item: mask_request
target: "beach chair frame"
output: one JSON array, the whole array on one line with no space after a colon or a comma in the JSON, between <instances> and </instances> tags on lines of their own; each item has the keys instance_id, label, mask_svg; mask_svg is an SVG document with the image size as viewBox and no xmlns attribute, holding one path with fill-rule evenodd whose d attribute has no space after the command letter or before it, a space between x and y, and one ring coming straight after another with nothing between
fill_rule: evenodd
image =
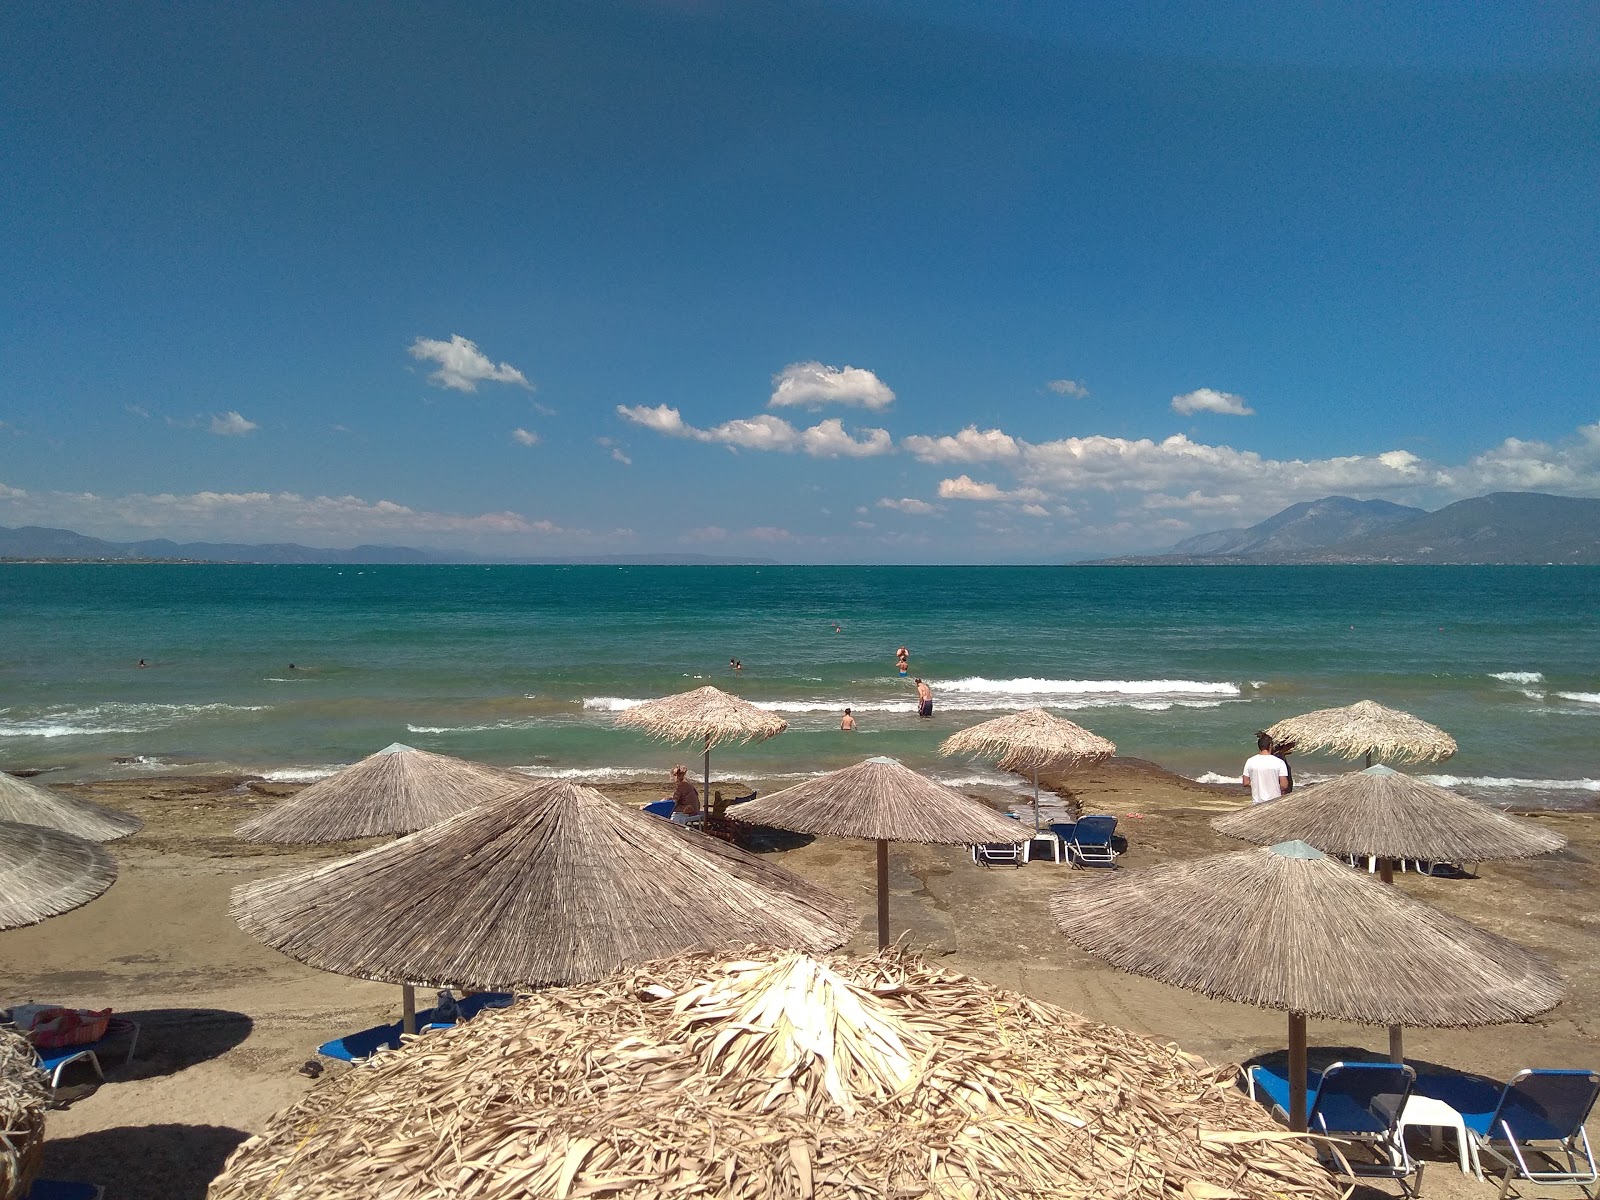
<instances>
[{"instance_id":1,"label":"beach chair frame","mask_svg":"<svg viewBox=\"0 0 1600 1200\"><path fill-rule=\"evenodd\" d=\"M1074 824L1072 840L1067 846L1068 862L1074 869L1089 865L1114 867L1117 854L1113 844L1117 822L1117 817L1109 815L1091 815L1082 817Z\"/></svg>"},{"instance_id":2,"label":"beach chair frame","mask_svg":"<svg viewBox=\"0 0 1600 1200\"><path fill-rule=\"evenodd\" d=\"M1416 1073L1409 1065L1386 1062L1340 1062L1330 1065L1323 1073L1308 1072L1307 1130L1320 1136L1319 1157L1326 1153L1332 1172L1345 1178L1372 1177L1395 1179L1407 1196L1419 1195L1424 1164L1410 1156L1399 1119L1416 1081ZM1288 1077L1262 1065L1251 1065L1244 1073L1248 1095L1288 1118L1289 1084ZM1330 1125L1328 1110L1337 1100L1365 1114L1372 1124L1367 1128L1337 1128ZM1340 1142L1362 1144L1374 1154L1374 1163L1352 1162L1340 1147ZM1385 1091L1377 1081L1380 1074L1399 1078L1401 1089ZM1336 1124L1355 1124L1349 1120L1336 1120Z\"/></svg>"},{"instance_id":3,"label":"beach chair frame","mask_svg":"<svg viewBox=\"0 0 1600 1200\"><path fill-rule=\"evenodd\" d=\"M1473 1130L1480 1156L1486 1154L1506 1167L1498 1196L1507 1197L1513 1181L1519 1178L1534 1183L1571 1184L1590 1196L1590 1186L1600 1182L1600 1171L1584 1125L1600 1096L1600 1073L1587 1070L1524 1069L1506 1083L1484 1135ZM1514 1127L1515 1116L1508 1112L1508 1103L1520 1094L1538 1105L1527 1083L1529 1079L1571 1086L1571 1095L1582 1098L1565 1114L1572 1120L1563 1123L1566 1131L1540 1136ZM1536 1170L1527 1157L1530 1153L1543 1157L1552 1169ZM1565 1159L1565 1168L1561 1168L1559 1156Z\"/></svg>"}]
</instances>

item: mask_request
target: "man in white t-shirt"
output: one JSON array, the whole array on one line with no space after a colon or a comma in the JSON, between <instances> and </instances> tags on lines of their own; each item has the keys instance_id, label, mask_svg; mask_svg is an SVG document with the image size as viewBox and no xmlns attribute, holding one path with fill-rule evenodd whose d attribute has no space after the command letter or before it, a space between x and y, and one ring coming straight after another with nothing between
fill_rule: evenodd
<instances>
[{"instance_id":1,"label":"man in white t-shirt","mask_svg":"<svg viewBox=\"0 0 1600 1200\"><path fill-rule=\"evenodd\" d=\"M1251 789L1252 803L1260 803L1275 799L1291 790L1289 769L1285 760L1271 753L1272 739L1266 732L1258 735L1258 753L1247 760L1244 765L1241 782Z\"/></svg>"}]
</instances>

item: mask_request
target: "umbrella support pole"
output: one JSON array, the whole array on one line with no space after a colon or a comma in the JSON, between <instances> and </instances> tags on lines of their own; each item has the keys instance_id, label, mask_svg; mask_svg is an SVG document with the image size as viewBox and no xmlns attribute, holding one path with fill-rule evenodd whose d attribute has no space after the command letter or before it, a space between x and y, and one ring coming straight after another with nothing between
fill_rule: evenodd
<instances>
[{"instance_id":1,"label":"umbrella support pole","mask_svg":"<svg viewBox=\"0 0 1600 1200\"><path fill-rule=\"evenodd\" d=\"M1040 830L1040 806L1038 775L1038 770L1036 766L1033 771L1033 804L1035 823L1035 837L1038 837Z\"/></svg>"},{"instance_id":2,"label":"umbrella support pole","mask_svg":"<svg viewBox=\"0 0 1600 1200\"><path fill-rule=\"evenodd\" d=\"M1403 1035L1403 1028L1398 1025L1392 1025L1388 1027L1389 1043L1389 1058L1392 1063L1400 1064L1404 1062Z\"/></svg>"},{"instance_id":3,"label":"umbrella support pole","mask_svg":"<svg viewBox=\"0 0 1600 1200\"><path fill-rule=\"evenodd\" d=\"M1306 1016L1302 1013L1290 1012L1288 1020L1288 1073L1290 1092L1289 1128L1294 1132L1307 1132L1307 1049Z\"/></svg>"},{"instance_id":4,"label":"umbrella support pole","mask_svg":"<svg viewBox=\"0 0 1600 1200\"><path fill-rule=\"evenodd\" d=\"M890 945L889 926L888 844L886 839L878 839L876 845L877 885L877 911L878 945L880 950Z\"/></svg>"},{"instance_id":5,"label":"umbrella support pole","mask_svg":"<svg viewBox=\"0 0 1600 1200\"><path fill-rule=\"evenodd\" d=\"M1380 858L1379 863L1379 877L1381 882L1387 884L1393 884L1394 860L1389 858Z\"/></svg>"},{"instance_id":6,"label":"umbrella support pole","mask_svg":"<svg viewBox=\"0 0 1600 1200\"><path fill-rule=\"evenodd\" d=\"M702 819L710 815L711 796L710 781L711 738L709 734L705 738L704 757L704 784L701 807Z\"/></svg>"},{"instance_id":7,"label":"umbrella support pole","mask_svg":"<svg viewBox=\"0 0 1600 1200\"><path fill-rule=\"evenodd\" d=\"M415 991L413 985L405 982L402 986L402 1033L413 1034L417 1033Z\"/></svg>"}]
</instances>

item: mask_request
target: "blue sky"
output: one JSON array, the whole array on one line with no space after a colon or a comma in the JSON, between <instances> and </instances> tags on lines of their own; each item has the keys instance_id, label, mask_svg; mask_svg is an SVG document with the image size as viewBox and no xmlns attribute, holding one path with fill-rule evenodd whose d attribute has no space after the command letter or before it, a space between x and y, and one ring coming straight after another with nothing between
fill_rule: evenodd
<instances>
[{"instance_id":1,"label":"blue sky","mask_svg":"<svg viewBox=\"0 0 1600 1200\"><path fill-rule=\"evenodd\" d=\"M1600 19L1592 5L1187 4L683 3L644 4L8 6L0 19L4 288L0 293L0 524L55 524L102 536L451 547L508 555L692 552L825 562L1044 561L1163 546L1194 532L1251 523L1295 501L1339 493L1426 505L1507 488L1600 496Z\"/></svg>"}]
</instances>

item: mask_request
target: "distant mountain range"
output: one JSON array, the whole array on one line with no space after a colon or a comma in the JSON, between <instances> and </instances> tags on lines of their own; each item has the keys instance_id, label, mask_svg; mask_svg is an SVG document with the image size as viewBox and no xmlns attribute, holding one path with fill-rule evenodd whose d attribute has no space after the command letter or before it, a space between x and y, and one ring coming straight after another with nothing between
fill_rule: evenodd
<instances>
[{"instance_id":1,"label":"distant mountain range","mask_svg":"<svg viewBox=\"0 0 1600 1200\"><path fill-rule=\"evenodd\" d=\"M1248 529L1222 530L1185 539L1163 554L1119 557L1084 565L1359 564L1600 564L1600 499L1562 497L1532 492L1502 492L1460 501L1432 513L1380 500L1361 501L1337 496L1292 506Z\"/></svg>"},{"instance_id":2,"label":"distant mountain range","mask_svg":"<svg viewBox=\"0 0 1600 1200\"><path fill-rule=\"evenodd\" d=\"M40 527L0 528L0 560L122 562L143 561L275 564L468 564L485 563L601 565L771 565L774 560L685 554L577 556L538 558L491 558L461 553L423 550L403 546L363 545L348 549L324 549L291 543L263 544L178 543L164 538L128 543L111 542L63 529Z\"/></svg>"}]
</instances>

